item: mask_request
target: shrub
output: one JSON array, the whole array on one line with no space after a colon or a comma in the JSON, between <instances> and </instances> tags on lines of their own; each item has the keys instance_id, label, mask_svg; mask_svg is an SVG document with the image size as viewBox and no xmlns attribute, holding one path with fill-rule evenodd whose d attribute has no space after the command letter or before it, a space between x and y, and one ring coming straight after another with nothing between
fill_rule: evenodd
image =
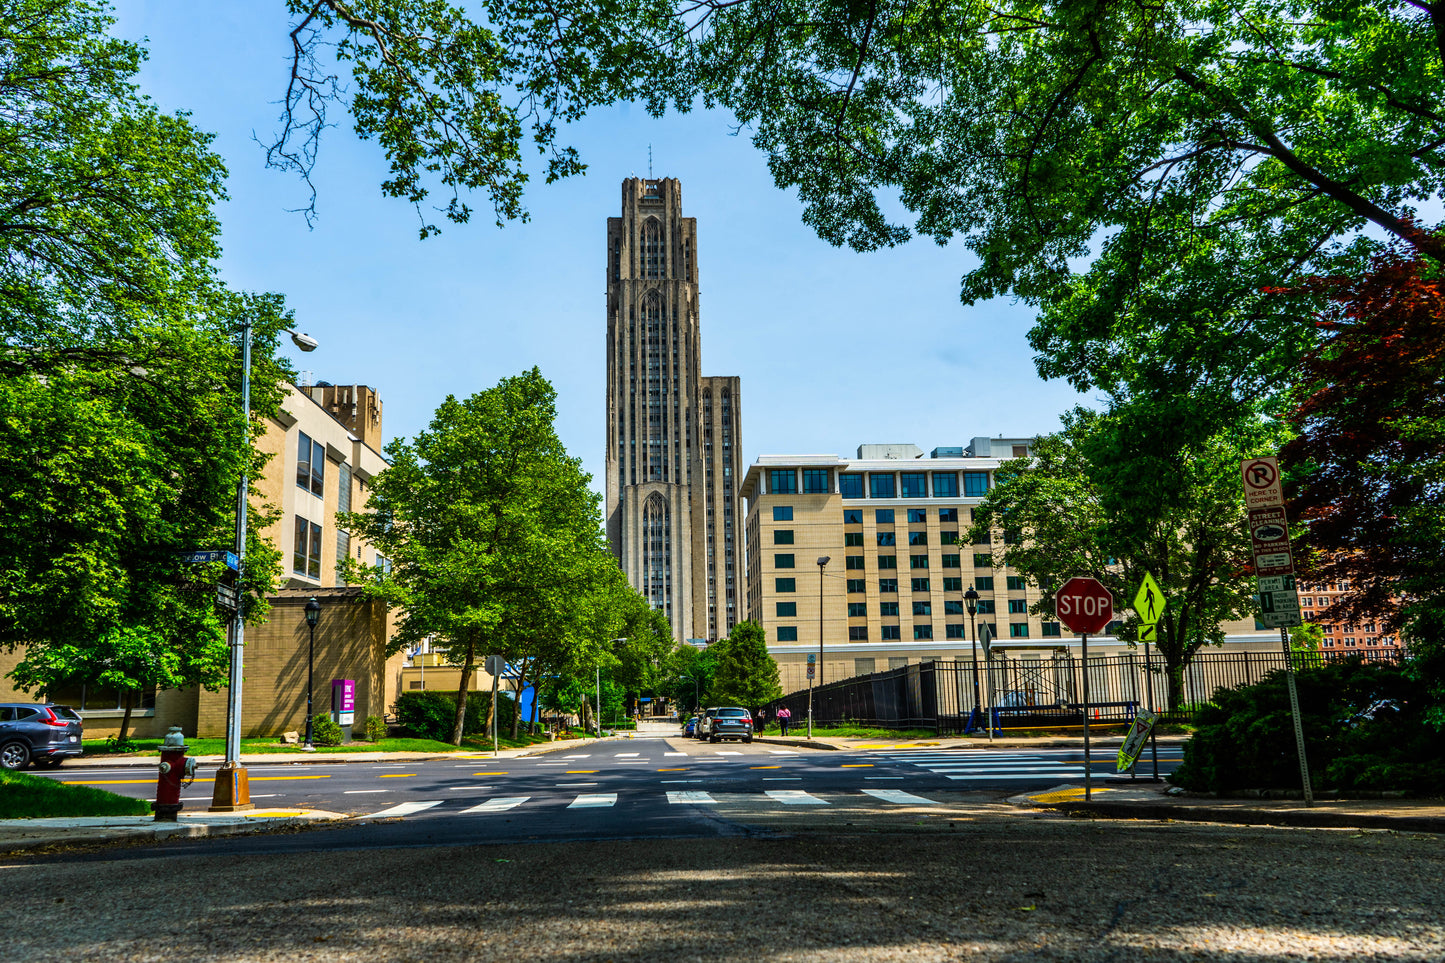
<instances>
[{"instance_id":1,"label":"shrub","mask_svg":"<svg viewBox=\"0 0 1445 963\"><path fill-rule=\"evenodd\" d=\"M367 717L365 727L367 740L373 742L378 742L385 738L386 734L386 726L381 716L372 715Z\"/></svg>"},{"instance_id":2,"label":"shrub","mask_svg":"<svg viewBox=\"0 0 1445 963\"><path fill-rule=\"evenodd\" d=\"M401 693L397 705L397 720L410 736L446 742L450 741L456 715L456 693L431 690ZM486 731L486 721L491 696L490 692L469 692L463 735L475 735ZM515 703L511 699L500 698L498 715L499 731L509 730L516 711Z\"/></svg>"},{"instance_id":3,"label":"shrub","mask_svg":"<svg viewBox=\"0 0 1445 963\"><path fill-rule=\"evenodd\" d=\"M1426 723L1430 701L1426 689L1402 666L1345 659L1295 673L1312 783L1315 789L1445 791L1445 743ZM1225 792L1247 788L1299 789L1299 768L1284 670L1277 670L1258 683L1216 693L1213 702L1195 714L1195 734L1185 746L1184 763L1169 777L1171 782L1191 790Z\"/></svg>"},{"instance_id":4,"label":"shrub","mask_svg":"<svg viewBox=\"0 0 1445 963\"><path fill-rule=\"evenodd\" d=\"M314 716L312 722L313 743L322 746L340 746L342 741L342 731L340 726L327 716Z\"/></svg>"}]
</instances>

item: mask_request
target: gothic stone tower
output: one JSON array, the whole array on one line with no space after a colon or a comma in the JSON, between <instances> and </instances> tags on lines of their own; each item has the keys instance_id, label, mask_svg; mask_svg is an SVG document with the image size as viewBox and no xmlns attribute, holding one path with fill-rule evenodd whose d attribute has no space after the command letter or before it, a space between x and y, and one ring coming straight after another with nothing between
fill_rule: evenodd
<instances>
[{"instance_id":1,"label":"gothic stone tower","mask_svg":"<svg viewBox=\"0 0 1445 963\"><path fill-rule=\"evenodd\" d=\"M669 618L675 638L725 638L744 612L740 592L743 552L738 489L741 456L739 378L701 377L696 219L681 217L681 188L677 179L626 179L622 185L622 217L607 219L607 424L606 507L609 544L632 585Z\"/></svg>"}]
</instances>

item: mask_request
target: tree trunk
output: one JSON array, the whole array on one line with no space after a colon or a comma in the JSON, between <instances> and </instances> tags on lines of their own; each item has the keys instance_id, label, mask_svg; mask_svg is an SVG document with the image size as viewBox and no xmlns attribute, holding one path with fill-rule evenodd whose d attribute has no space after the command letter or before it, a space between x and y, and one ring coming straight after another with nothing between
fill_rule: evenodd
<instances>
[{"instance_id":1,"label":"tree trunk","mask_svg":"<svg viewBox=\"0 0 1445 963\"><path fill-rule=\"evenodd\" d=\"M469 639L466 645L466 655L462 669L457 698L457 705L453 731L450 740L451 744L459 747L461 743L464 729L467 696L475 661L475 640Z\"/></svg>"},{"instance_id":2,"label":"tree trunk","mask_svg":"<svg viewBox=\"0 0 1445 963\"><path fill-rule=\"evenodd\" d=\"M1184 695L1184 664L1179 661L1166 658L1167 694L1167 703L1168 709L1171 714L1179 711L1183 705Z\"/></svg>"},{"instance_id":3,"label":"tree trunk","mask_svg":"<svg viewBox=\"0 0 1445 963\"><path fill-rule=\"evenodd\" d=\"M126 742L134 703L134 694L132 690L126 689L125 694L124 713L122 719L117 740L117 748L123 747Z\"/></svg>"},{"instance_id":4,"label":"tree trunk","mask_svg":"<svg viewBox=\"0 0 1445 963\"><path fill-rule=\"evenodd\" d=\"M534 695L531 716L529 722L529 735L536 735L536 729L539 716L540 692L540 687L534 683Z\"/></svg>"},{"instance_id":5,"label":"tree trunk","mask_svg":"<svg viewBox=\"0 0 1445 963\"><path fill-rule=\"evenodd\" d=\"M529 660L522 658L517 679L514 684L515 702L519 710L521 695L524 688L526 675L529 668ZM520 711L515 711L514 714L511 737L514 742L518 739L520 720Z\"/></svg>"}]
</instances>

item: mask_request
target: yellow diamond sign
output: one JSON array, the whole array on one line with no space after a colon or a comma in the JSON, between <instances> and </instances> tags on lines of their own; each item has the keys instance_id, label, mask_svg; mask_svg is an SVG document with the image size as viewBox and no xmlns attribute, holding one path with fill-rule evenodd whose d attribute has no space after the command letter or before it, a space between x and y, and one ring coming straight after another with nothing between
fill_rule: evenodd
<instances>
[{"instance_id":1,"label":"yellow diamond sign","mask_svg":"<svg viewBox=\"0 0 1445 963\"><path fill-rule=\"evenodd\" d=\"M1156 624L1162 616L1165 606L1165 597L1157 582L1150 573L1146 572L1140 589L1134 600L1134 608L1142 623L1146 625Z\"/></svg>"}]
</instances>

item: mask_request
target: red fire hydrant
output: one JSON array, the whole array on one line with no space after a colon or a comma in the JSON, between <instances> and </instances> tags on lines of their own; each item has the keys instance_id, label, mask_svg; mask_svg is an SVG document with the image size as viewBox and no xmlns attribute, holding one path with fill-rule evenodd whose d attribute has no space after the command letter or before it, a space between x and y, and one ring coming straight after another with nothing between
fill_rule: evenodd
<instances>
[{"instance_id":1,"label":"red fire hydrant","mask_svg":"<svg viewBox=\"0 0 1445 963\"><path fill-rule=\"evenodd\" d=\"M187 748L181 727L171 726L163 741L154 809L156 821L176 821L179 813L183 807L179 795L182 788L190 785L195 778L196 760L186 756Z\"/></svg>"}]
</instances>

